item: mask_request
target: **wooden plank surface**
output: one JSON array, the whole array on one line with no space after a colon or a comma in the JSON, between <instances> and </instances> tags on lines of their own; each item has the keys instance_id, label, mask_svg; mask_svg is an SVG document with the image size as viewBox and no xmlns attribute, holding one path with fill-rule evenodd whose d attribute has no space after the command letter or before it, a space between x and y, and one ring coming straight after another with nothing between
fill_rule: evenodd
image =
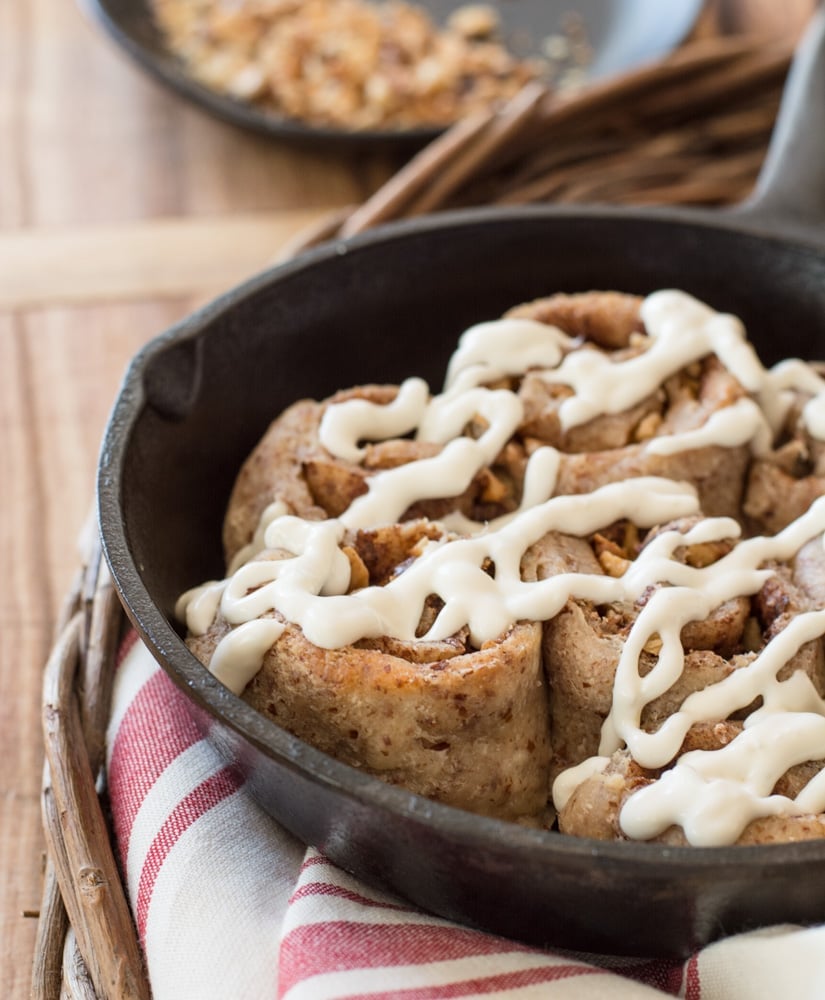
<instances>
[{"instance_id":1,"label":"wooden plank surface","mask_svg":"<svg viewBox=\"0 0 825 1000\"><path fill-rule=\"evenodd\" d=\"M382 155L336 155L324 150L297 149L244 133L205 117L146 79L85 21L72 0L0 0L0 566L0 756L0 998L28 996L35 926L41 886L39 791L42 756L39 718L41 670L50 647L59 606L77 564L76 539L90 508L98 446L106 417L127 360L140 345L208 297L270 263L290 236L334 208L362 201L397 165ZM782 28L801 22L813 3L791 0L782 6L782 26L774 3L740 0L725 4L722 12L732 30L759 24Z\"/></svg>"},{"instance_id":2,"label":"wooden plank surface","mask_svg":"<svg viewBox=\"0 0 825 1000\"><path fill-rule=\"evenodd\" d=\"M150 219L108 225L22 228L0 232L0 309L11 310L112 301L157 299L195 294L204 296L229 287L276 261L283 244L319 220L317 208L290 208L256 213L236 213L217 216L194 215Z\"/></svg>"},{"instance_id":3,"label":"wooden plank surface","mask_svg":"<svg viewBox=\"0 0 825 1000\"><path fill-rule=\"evenodd\" d=\"M104 423L126 363L137 348L200 302L267 265L296 231L333 208L360 201L392 172L394 164L382 156L356 157L289 148L217 123L177 100L141 74L87 23L72 0L0 0L0 561L4 568L0 593L0 754L0 997L28 997L36 924L41 888L40 776L42 761L39 715L41 676L61 602L77 564L76 539L90 508L98 447Z\"/></svg>"}]
</instances>

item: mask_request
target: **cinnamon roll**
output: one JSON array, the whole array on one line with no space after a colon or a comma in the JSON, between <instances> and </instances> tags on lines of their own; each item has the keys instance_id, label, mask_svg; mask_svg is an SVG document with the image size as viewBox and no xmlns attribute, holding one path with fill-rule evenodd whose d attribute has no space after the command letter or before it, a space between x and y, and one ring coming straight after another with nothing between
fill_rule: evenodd
<instances>
[{"instance_id":1,"label":"cinnamon roll","mask_svg":"<svg viewBox=\"0 0 825 1000\"><path fill-rule=\"evenodd\" d=\"M494 639L474 648L466 627L442 639L427 639L442 604L435 595L427 595L411 640L384 635L360 639L339 648L324 648L309 641L302 630L275 611L264 612L282 627L242 694L251 705L309 743L347 763L427 797L474 812L512 820L537 821L545 815L548 802L549 733L546 686L541 659L541 630L538 624L518 621ZM379 590L402 573L415 573L415 563L430 546L438 546L445 538L433 521L417 520L353 534L341 548L352 570L347 591ZM207 666L232 627L220 613L206 632L189 640L190 648ZM288 561L293 553L267 549L246 565L255 573L253 587L276 575L278 561ZM270 562L273 572L260 574L258 564Z\"/></svg>"},{"instance_id":2,"label":"cinnamon roll","mask_svg":"<svg viewBox=\"0 0 825 1000\"><path fill-rule=\"evenodd\" d=\"M715 415L738 404L748 405L746 389L712 352L695 358L683 366L665 363L651 379L644 367L654 345L645 328L642 299L617 293L593 293L570 296L553 296L513 310L510 315L553 325L569 336L570 381L563 361L557 370L528 370L520 380L519 396L524 405L524 418L519 431L528 451L547 444L563 453L556 488L558 493L587 493L605 483L649 475L690 482L697 490L705 514L738 516L749 455L748 439L720 445L696 435ZM644 391L628 393L630 406L612 407L581 422L576 412L576 385L586 381L588 368L601 374L594 396L605 382L608 393L619 383L641 376ZM597 401L590 399L590 412L600 409ZM565 410L574 409L572 420Z\"/></svg>"}]
</instances>

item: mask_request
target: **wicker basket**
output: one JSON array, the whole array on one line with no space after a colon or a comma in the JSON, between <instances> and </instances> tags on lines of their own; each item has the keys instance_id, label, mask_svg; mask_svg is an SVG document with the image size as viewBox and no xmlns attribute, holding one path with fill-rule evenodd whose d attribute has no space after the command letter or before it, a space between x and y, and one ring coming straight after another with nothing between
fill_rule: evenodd
<instances>
[{"instance_id":1,"label":"wicker basket","mask_svg":"<svg viewBox=\"0 0 825 1000\"><path fill-rule=\"evenodd\" d=\"M149 998L150 991L121 876L113 853L111 832L106 820L103 789L99 787L104 757L104 742L117 649L125 618L101 554L100 545L94 536L63 609L58 638L45 668L42 715L45 747L42 806L47 858L33 974L33 998Z\"/></svg>"},{"instance_id":2,"label":"wicker basket","mask_svg":"<svg viewBox=\"0 0 825 1000\"><path fill-rule=\"evenodd\" d=\"M739 201L751 191L767 147L790 58L788 45L749 39L710 37L687 44L666 61L558 101L540 87L530 86L499 112L460 123L427 147L362 206L335 215L288 247L288 255L332 237L347 237L381 222L448 208L484 204L519 204L538 201L626 203L721 204ZM45 670L43 701L45 756L42 801L47 857L31 995L38 1000L150 997L148 980L107 823L103 775L104 741L116 654L125 619L94 538L64 606L57 639Z\"/></svg>"},{"instance_id":3,"label":"wicker basket","mask_svg":"<svg viewBox=\"0 0 825 1000\"><path fill-rule=\"evenodd\" d=\"M427 146L361 206L335 214L315 230L289 245L288 255L328 238L352 236L379 223L449 209L485 205L520 205L545 202L562 203L721 205L740 202L751 192L767 148L791 56L789 42L713 35L684 45L668 59L560 99L536 83L529 85L498 113L468 118Z\"/></svg>"}]
</instances>

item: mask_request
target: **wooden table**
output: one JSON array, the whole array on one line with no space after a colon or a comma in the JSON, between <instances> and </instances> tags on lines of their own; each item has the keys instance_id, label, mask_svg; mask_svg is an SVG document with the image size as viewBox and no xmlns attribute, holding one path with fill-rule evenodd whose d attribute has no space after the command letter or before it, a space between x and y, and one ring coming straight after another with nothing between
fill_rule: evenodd
<instances>
[{"instance_id":1,"label":"wooden table","mask_svg":"<svg viewBox=\"0 0 825 1000\"><path fill-rule=\"evenodd\" d=\"M27 996L41 887L42 839L39 814L41 670L50 648L61 602L78 562L76 540L90 509L98 447L104 423L128 359L141 344L197 305L275 260L289 238L336 207L362 201L397 166L382 154L342 155L291 147L248 135L211 120L148 81L89 24L70 0L0 0L0 568L0 761L0 997ZM774 31L797 29L813 6L812 0L787 0L779 13L769 0L739 0L721 5L716 12L727 31L755 25Z\"/></svg>"}]
</instances>

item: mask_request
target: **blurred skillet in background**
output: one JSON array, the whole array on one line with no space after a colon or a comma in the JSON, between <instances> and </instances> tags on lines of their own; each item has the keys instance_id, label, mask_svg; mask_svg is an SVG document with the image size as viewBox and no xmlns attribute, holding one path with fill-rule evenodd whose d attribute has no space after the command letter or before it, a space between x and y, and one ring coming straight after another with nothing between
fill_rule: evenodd
<instances>
[{"instance_id":1,"label":"blurred skillet in background","mask_svg":"<svg viewBox=\"0 0 825 1000\"><path fill-rule=\"evenodd\" d=\"M615 0L493 0L501 22L504 42L511 42L520 56L540 54L543 39L564 32L565 18L573 11L581 22L593 53L587 74L590 79L611 76L667 54L688 35L702 7L702 0ZM282 117L208 88L190 75L181 60L170 51L153 17L151 0L80 0L81 6L138 64L166 85L215 116L242 127L283 139L350 145L406 146L412 149L433 139L439 130L430 127L396 130L368 130L352 131L318 126ZM427 10L435 22L442 25L453 10L466 5L468 0L408 0ZM528 49L525 39L532 40Z\"/></svg>"},{"instance_id":2,"label":"blurred skillet in background","mask_svg":"<svg viewBox=\"0 0 825 1000\"><path fill-rule=\"evenodd\" d=\"M718 308L741 315L763 360L825 356L825 13L821 9L794 65L774 139L755 198L739 211L575 207L469 211L419 219L319 248L236 289L150 343L133 361L114 410L101 452L98 495L104 550L127 613L152 652L185 694L195 724L245 777L258 802L287 828L369 883L388 887L430 912L538 945L650 956L681 956L722 935L772 923L825 921L825 841L750 847L692 848L568 837L480 817L418 797L338 762L287 733L224 688L187 650L173 616L174 601L184 589L222 573L221 522L231 484L242 461L274 415L299 396L324 397L339 387L418 374L438 385L459 332L517 302L553 292L609 287L643 295L660 287L680 287Z\"/></svg>"}]
</instances>

